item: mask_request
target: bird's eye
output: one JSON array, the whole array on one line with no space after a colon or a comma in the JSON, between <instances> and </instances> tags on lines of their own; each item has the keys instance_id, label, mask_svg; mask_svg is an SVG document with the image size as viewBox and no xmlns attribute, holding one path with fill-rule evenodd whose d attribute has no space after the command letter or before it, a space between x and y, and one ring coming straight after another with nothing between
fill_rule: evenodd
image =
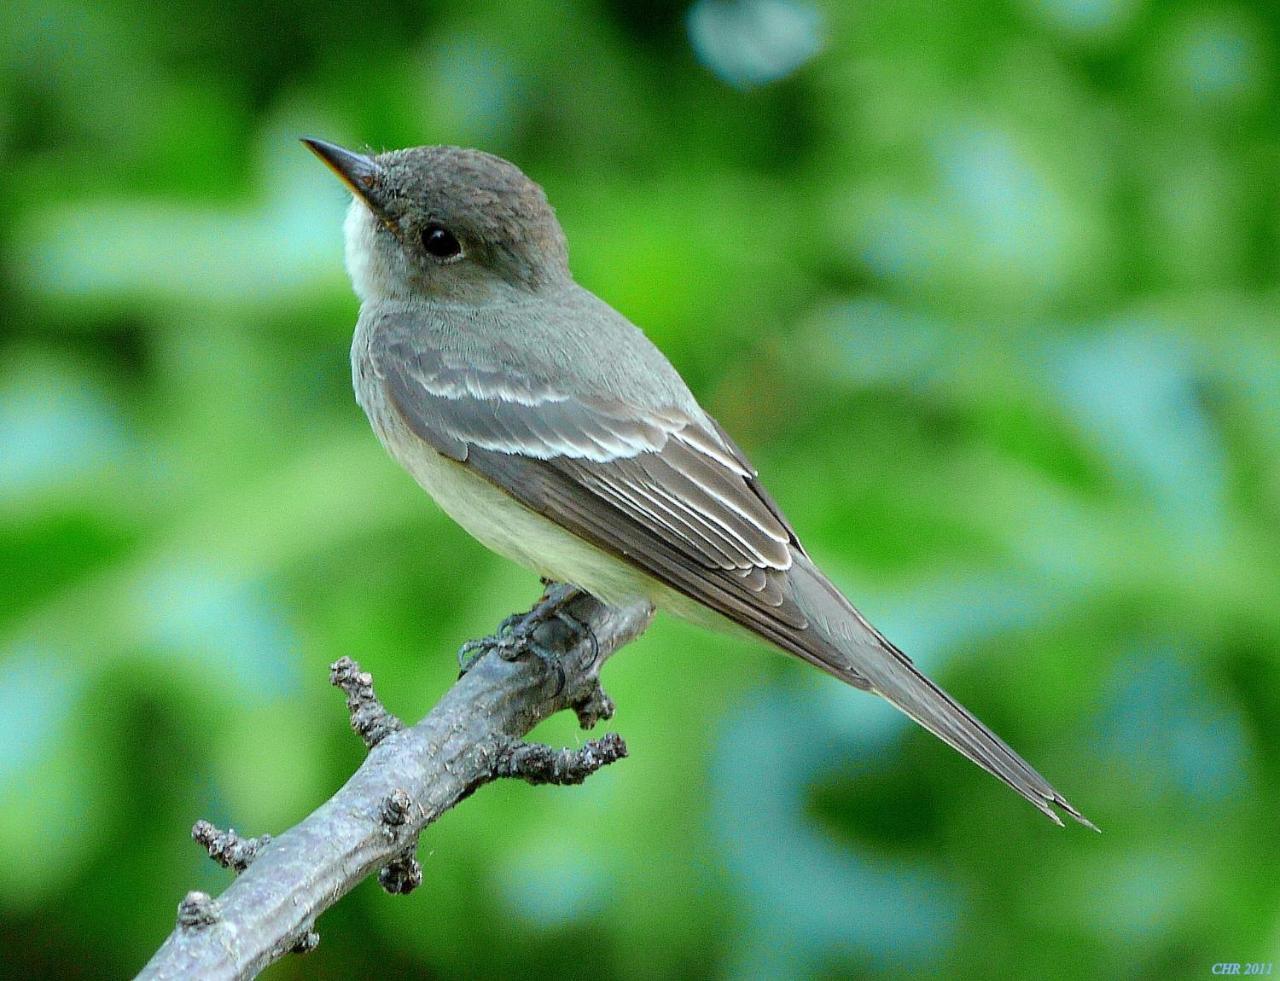
<instances>
[{"instance_id":1,"label":"bird's eye","mask_svg":"<svg viewBox=\"0 0 1280 981\"><path fill-rule=\"evenodd\" d=\"M438 259L449 259L461 255L462 250L460 244L454 235L441 225L433 223L426 226L421 235L422 246L429 254Z\"/></svg>"}]
</instances>

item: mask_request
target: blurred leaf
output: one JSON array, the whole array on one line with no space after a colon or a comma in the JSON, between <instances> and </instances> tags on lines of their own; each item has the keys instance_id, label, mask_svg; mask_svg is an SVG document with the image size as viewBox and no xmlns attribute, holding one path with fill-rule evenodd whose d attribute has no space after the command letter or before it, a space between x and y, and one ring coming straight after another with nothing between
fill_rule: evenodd
<instances>
[{"instance_id":1,"label":"blurred leaf","mask_svg":"<svg viewBox=\"0 0 1280 981\"><path fill-rule=\"evenodd\" d=\"M745 88L781 79L816 55L822 45L821 16L816 10L797 0L696 0L688 13L688 27L691 41L701 60L722 79L737 87Z\"/></svg>"}]
</instances>

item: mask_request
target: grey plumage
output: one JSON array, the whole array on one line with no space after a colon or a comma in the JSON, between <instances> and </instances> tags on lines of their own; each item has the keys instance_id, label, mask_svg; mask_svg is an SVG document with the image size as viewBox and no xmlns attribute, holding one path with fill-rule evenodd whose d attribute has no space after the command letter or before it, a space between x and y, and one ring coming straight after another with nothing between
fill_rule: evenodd
<instances>
[{"instance_id":1,"label":"grey plumage","mask_svg":"<svg viewBox=\"0 0 1280 981\"><path fill-rule=\"evenodd\" d=\"M858 688L874 691L1026 798L1057 823L1056 806L1085 825L1093 826L1016 753L919 671L907 657L870 625L816 567L746 457L698 404L664 356L623 316L571 281L562 232L540 189L506 161L473 151L433 146L367 158L316 143L315 150L342 174L357 195L347 223L348 266L363 303L351 355L357 395L386 446L462 525L491 547L539 571L579 585L609 602L643 596L685 617L742 628ZM456 236L459 254L440 257L423 250L423 230L440 227Z\"/></svg>"}]
</instances>

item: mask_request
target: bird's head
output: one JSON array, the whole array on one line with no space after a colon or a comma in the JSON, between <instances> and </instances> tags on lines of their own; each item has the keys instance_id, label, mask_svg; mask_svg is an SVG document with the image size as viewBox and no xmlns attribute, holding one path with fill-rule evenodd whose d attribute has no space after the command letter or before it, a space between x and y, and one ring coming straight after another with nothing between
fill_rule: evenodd
<instances>
[{"instance_id":1,"label":"bird's head","mask_svg":"<svg viewBox=\"0 0 1280 981\"><path fill-rule=\"evenodd\" d=\"M372 155L360 154L320 140L304 138L303 143L321 158L354 193L345 224L346 265L361 300L445 299L456 302L483 302L498 293L534 292L564 284L569 278L565 237L542 189L511 163L482 151L448 146L425 146Z\"/></svg>"}]
</instances>

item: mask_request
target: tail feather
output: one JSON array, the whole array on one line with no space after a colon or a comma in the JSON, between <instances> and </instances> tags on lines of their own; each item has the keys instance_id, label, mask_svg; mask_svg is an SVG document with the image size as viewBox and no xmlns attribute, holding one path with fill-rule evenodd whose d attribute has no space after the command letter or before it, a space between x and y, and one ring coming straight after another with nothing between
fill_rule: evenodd
<instances>
[{"instance_id":1,"label":"tail feather","mask_svg":"<svg viewBox=\"0 0 1280 981\"><path fill-rule=\"evenodd\" d=\"M954 699L924 675L909 658L874 629L803 554L796 553L790 577L796 603L810 620L808 643L801 643L801 656L848 683L880 694L905 714L1024 797L1058 825L1063 823L1055 807L1090 829L1099 830L1011 748Z\"/></svg>"}]
</instances>

